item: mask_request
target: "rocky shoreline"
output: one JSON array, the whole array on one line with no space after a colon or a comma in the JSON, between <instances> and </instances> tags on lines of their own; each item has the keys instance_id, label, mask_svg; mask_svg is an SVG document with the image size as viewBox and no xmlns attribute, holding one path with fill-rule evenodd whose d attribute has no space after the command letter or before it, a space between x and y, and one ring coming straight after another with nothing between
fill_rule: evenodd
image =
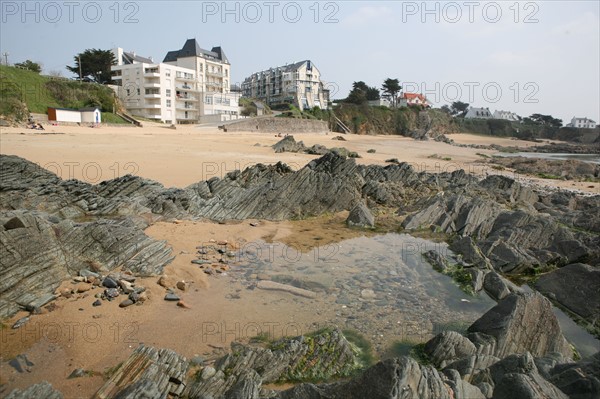
<instances>
[{"instance_id":1,"label":"rocky shoreline","mask_svg":"<svg viewBox=\"0 0 600 399\"><path fill-rule=\"evenodd\" d=\"M15 156L0 155L0 225L2 278L0 282L0 317L8 317L23 309L34 313L54 299L60 282L86 272L97 274L91 283L103 284L107 277L118 285L114 289L139 296L143 291L122 283L126 276L159 276L174 257L166 243L149 238L143 230L155 221L179 219L242 220L250 219L285 220L348 210L355 212L350 224L376 229L378 208L395 208L398 229L408 233L435 232L444 235L452 250L460 256L455 262L474 291L483 289L502 304L510 298L517 304L523 295L539 307L550 306L539 294L531 298L515 289L506 278L530 276L537 289L560 306L596 336L600 336L600 320L596 282L600 257L600 196L582 196L575 193L536 191L506 177L490 176L481 180L462 171L436 174L417 172L406 163L385 166L357 165L355 160L332 151L296 172L281 163L269 166L260 165L194 184L184 189L165 188L157 182L129 175L95 185L72 180L64 180L30 162ZM462 374L444 373L444 377L434 368L424 369L412 360L401 358L374 366L355 380L325 386L299 386L281 397L361 397L350 393L362 378L372 382L382 374L418 370L419 376L430 375L436 389L423 391L416 376L413 397L446 397L448 387L452 387L455 397L467 397L464 390L474 393ZM565 397L555 386L548 386L553 374L531 373L509 373L511 378L487 379L495 397L512 384L527 385L522 392L544 393L549 397ZM569 350L562 346L540 351L530 347L493 353L500 360L516 354L522 356L509 362L531 364L531 357L543 357L553 352L562 353L555 364L570 360ZM226 392L234 388L237 396L215 396L254 398L264 380L249 372L242 377L237 374ZM171 377L155 375L144 382L140 381L118 397L135 397L141 392L172 385ZM555 283L571 276L574 280L592 282L583 286ZM486 398L491 391L488 386L476 388ZM544 337L549 331L535 330L534 336ZM527 335L526 330L515 342L520 346ZM209 397L196 390L192 397ZM525 379L533 379L537 385L525 384ZM398 389L396 382L389 382L390 389ZM597 378L589 389L597 389Z\"/></svg>"}]
</instances>

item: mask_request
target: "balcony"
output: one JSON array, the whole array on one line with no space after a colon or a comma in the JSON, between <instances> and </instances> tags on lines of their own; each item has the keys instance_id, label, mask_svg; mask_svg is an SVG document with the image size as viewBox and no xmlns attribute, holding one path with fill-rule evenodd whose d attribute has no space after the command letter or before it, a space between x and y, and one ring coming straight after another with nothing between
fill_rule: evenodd
<instances>
[{"instance_id":1,"label":"balcony","mask_svg":"<svg viewBox=\"0 0 600 399\"><path fill-rule=\"evenodd\" d=\"M144 72L144 77L147 78L160 78L160 73L156 71L157 72Z\"/></svg>"},{"instance_id":2,"label":"balcony","mask_svg":"<svg viewBox=\"0 0 600 399\"><path fill-rule=\"evenodd\" d=\"M184 85L180 86L176 86L176 90L184 91L189 92L196 92L200 91L196 89L191 86L187 85Z\"/></svg>"},{"instance_id":3,"label":"balcony","mask_svg":"<svg viewBox=\"0 0 600 399\"><path fill-rule=\"evenodd\" d=\"M144 82L144 87L149 88L161 88L161 84L158 82Z\"/></svg>"},{"instance_id":4,"label":"balcony","mask_svg":"<svg viewBox=\"0 0 600 399\"><path fill-rule=\"evenodd\" d=\"M178 80L193 81L195 80L193 74L182 73L178 72L176 75L176 79Z\"/></svg>"},{"instance_id":5,"label":"balcony","mask_svg":"<svg viewBox=\"0 0 600 399\"><path fill-rule=\"evenodd\" d=\"M145 104L143 107L143 108L148 109L161 109L161 104Z\"/></svg>"},{"instance_id":6,"label":"balcony","mask_svg":"<svg viewBox=\"0 0 600 399\"><path fill-rule=\"evenodd\" d=\"M198 98L193 96L178 95L177 97L176 97L178 101L187 101L194 102L198 101Z\"/></svg>"},{"instance_id":7,"label":"balcony","mask_svg":"<svg viewBox=\"0 0 600 399\"><path fill-rule=\"evenodd\" d=\"M218 72L214 72L206 71L206 75L209 76L223 78L225 77L224 73Z\"/></svg>"},{"instance_id":8,"label":"balcony","mask_svg":"<svg viewBox=\"0 0 600 399\"><path fill-rule=\"evenodd\" d=\"M153 93L149 94L145 94L144 97L147 99L160 99L161 97L162 96L158 93Z\"/></svg>"},{"instance_id":9,"label":"balcony","mask_svg":"<svg viewBox=\"0 0 600 399\"><path fill-rule=\"evenodd\" d=\"M205 83L207 85L205 86L216 87L222 87L223 85L223 83L221 82L214 82L210 81Z\"/></svg>"}]
</instances>

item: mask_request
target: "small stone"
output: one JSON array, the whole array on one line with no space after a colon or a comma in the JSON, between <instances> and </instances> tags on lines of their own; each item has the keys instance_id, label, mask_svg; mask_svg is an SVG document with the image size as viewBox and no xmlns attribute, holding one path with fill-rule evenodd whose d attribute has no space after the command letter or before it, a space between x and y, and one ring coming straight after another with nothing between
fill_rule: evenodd
<instances>
[{"instance_id":1,"label":"small stone","mask_svg":"<svg viewBox=\"0 0 600 399\"><path fill-rule=\"evenodd\" d=\"M85 281L85 277L77 276L73 278L73 281L78 282L83 282Z\"/></svg>"},{"instance_id":2,"label":"small stone","mask_svg":"<svg viewBox=\"0 0 600 399\"><path fill-rule=\"evenodd\" d=\"M111 299L119 296L119 291L115 288L107 288L109 289L105 289L104 293L105 297Z\"/></svg>"},{"instance_id":3,"label":"small stone","mask_svg":"<svg viewBox=\"0 0 600 399\"><path fill-rule=\"evenodd\" d=\"M88 278L90 277L99 278L100 276L99 274L91 271L87 269L81 269L79 272L79 276Z\"/></svg>"},{"instance_id":4,"label":"small stone","mask_svg":"<svg viewBox=\"0 0 600 399\"><path fill-rule=\"evenodd\" d=\"M204 380L208 379L215 375L216 374L216 370L212 367L211 366L207 366L202 370L201 377Z\"/></svg>"},{"instance_id":5,"label":"small stone","mask_svg":"<svg viewBox=\"0 0 600 399\"><path fill-rule=\"evenodd\" d=\"M260 280L271 280L271 276L268 276L270 275L263 273L261 273L257 275L257 279Z\"/></svg>"},{"instance_id":6,"label":"small stone","mask_svg":"<svg viewBox=\"0 0 600 399\"><path fill-rule=\"evenodd\" d=\"M21 327L30 321L30 317L28 316L21 318L14 323L12 327L13 329L17 329Z\"/></svg>"},{"instance_id":7,"label":"small stone","mask_svg":"<svg viewBox=\"0 0 600 399\"><path fill-rule=\"evenodd\" d=\"M220 245L224 246L228 244L228 241L226 240L221 240L216 243L219 245Z\"/></svg>"},{"instance_id":8,"label":"small stone","mask_svg":"<svg viewBox=\"0 0 600 399\"><path fill-rule=\"evenodd\" d=\"M142 292L138 294L138 298L137 302L146 302L144 301L148 300L148 296L146 292Z\"/></svg>"},{"instance_id":9,"label":"small stone","mask_svg":"<svg viewBox=\"0 0 600 399\"><path fill-rule=\"evenodd\" d=\"M372 299L376 298L376 296L375 292L371 289L363 289L361 292L361 297L364 299Z\"/></svg>"},{"instance_id":10,"label":"small stone","mask_svg":"<svg viewBox=\"0 0 600 399\"><path fill-rule=\"evenodd\" d=\"M184 302L185 301L180 300L177 302L177 306L185 309L190 309L191 307Z\"/></svg>"},{"instance_id":11,"label":"small stone","mask_svg":"<svg viewBox=\"0 0 600 399\"><path fill-rule=\"evenodd\" d=\"M133 303L137 303L139 300L140 296L141 295L135 292L131 292L128 297Z\"/></svg>"},{"instance_id":12,"label":"small stone","mask_svg":"<svg viewBox=\"0 0 600 399\"><path fill-rule=\"evenodd\" d=\"M75 289L77 293L81 293L89 291L92 287L90 284L86 283L79 283L75 288Z\"/></svg>"},{"instance_id":13,"label":"small stone","mask_svg":"<svg viewBox=\"0 0 600 399\"><path fill-rule=\"evenodd\" d=\"M10 366L12 366L17 372L22 373L26 371L31 373L31 367L35 365L29 360L25 354L19 354L13 359L8 362Z\"/></svg>"},{"instance_id":14,"label":"small stone","mask_svg":"<svg viewBox=\"0 0 600 399\"><path fill-rule=\"evenodd\" d=\"M70 379L83 377L86 375L86 371L80 368L76 368L78 369L74 369L70 375L66 378Z\"/></svg>"},{"instance_id":15,"label":"small stone","mask_svg":"<svg viewBox=\"0 0 600 399\"><path fill-rule=\"evenodd\" d=\"M199 366L203 365L203 364L205 361L205 359L201 356L195 356L189 361L193 364Z\"/></svg>"},{"instance_id":16,"label":"small stone","mask_svg":"<svg viewBox=\"0 0 600 399\"><path fill-rule=\"evenodd\" d=\"M133 305L134 303L131 299L127 299L123 301L119 304L119 307L124 308Z\"/></svg>"},{"instance_id":17,"label":"small stone","mask_svg":"<svg viewBox=\"0 0 600 399\"><path fill-rule=\"evenodd\" d=\"M99 300L94 301L92 305L95 307L100 306L102 305L102 301L98 299Z\"/></svg>"},{"instance_id":18,"label":"small stone","mask_svg":"<svg viewBox=\"0 0 600 399\"><path fill-rule=\"evenodd\" d=\"M169 301L180 301L180 297L173 293L167 293L165 297L164 296L164 300Z\"/></svg>"},{"instance_id":19,"label":"small stone","mask_svg":"<svg viewBox=\"0 0 600 399\"><path fill-rule=\"evenodd\" d=\"M169 279L167 275L162 275L159 279L157 283L161 286L165 288L168 288L172 286L172 282Z\"/></svg>"},{"instance_id":20,"label":"small stone","mask_svg":"<svg viewBox=\"0 0 600 399\"><path fill-rule=\"evenodd\" d=\"M125 294L129 294L135 291L131 283L125 280L119 280L118 282L121 288Z\"/></svg>"},{"instance_id":21,"label":"small stone","mask_svg":"<svg viewBox=\"0 0 600 399\"><path fill-rule=\"evenodd\" d=\"M176 287L180 290L186 292L188 288L188 283L187 283L184 281L179 281L176 283Z\"/></svg>"},{"instance_id":22,"label":"small stone","mask_svg":"<svg viewBox=\"0 0 600 399\"><path fill-rule=\"evenodd\" d=\"M118 288L118 285L116 281L109 277L107 277L102 281L102 285L107 288L114 289Z\"/></svg>"}]
</instances>

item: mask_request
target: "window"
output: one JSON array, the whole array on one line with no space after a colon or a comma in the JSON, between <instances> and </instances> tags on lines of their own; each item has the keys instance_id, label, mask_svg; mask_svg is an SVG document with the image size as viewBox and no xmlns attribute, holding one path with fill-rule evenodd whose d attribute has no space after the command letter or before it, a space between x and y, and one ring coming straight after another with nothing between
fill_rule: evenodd
<instances>
[{"instance_id":1,"label":"window","mask_svg":"<svg viewBox=\"0 0 600 399\"><path fill-rule=\"evenodd\" d=\"M211 96L206 96L205 99L205 104L211 104L213 103L212 98Z\"/></svg>"},{"instance_id":2,"label":"window","mask_svg":"<svg viewBox=\"0 0 600 399\"><path fill-rule=\"evenodd\" d=\"M139 87L137 90L137 95L140 95L141 93L141 91Z\"/></svg>"},{"instance_id":3,"label":"window","mask_svg":"<svg viewBox=\"0 0 600 399\"><path fill-rule=\"evenodd\" d=\"M166 89L166 97L171 97L171 89Z\"/></svg>"},{"instance_id":4,"label":"window","mask_svg":"<svg viewBox=\"0 0 600 399\"><path fill-rule=\"evenodd\" d=\"M202 72L203 72L203 64L199 64L199 71Z\"/></svg>"},{"instance_id":5,"label":"window","mask_svg":"<svg viewBox=\"0 0 600 399\"><path fill-rule=\"evenodd\" d=\"M165 75L166 77L170 77L171 75L171 71L170 69L166 69L165 71Z\"/></svg>"},{"instance_id":6,"label":"window","mask_svg":"<svg viewBox=\"0 0 600 399\"><path fill-rule=\"evenodd\" d=\"M171 107L172 105L171 100L169 99L166 100L166 105L167 107Z\"/></svg>"}]
</instances>

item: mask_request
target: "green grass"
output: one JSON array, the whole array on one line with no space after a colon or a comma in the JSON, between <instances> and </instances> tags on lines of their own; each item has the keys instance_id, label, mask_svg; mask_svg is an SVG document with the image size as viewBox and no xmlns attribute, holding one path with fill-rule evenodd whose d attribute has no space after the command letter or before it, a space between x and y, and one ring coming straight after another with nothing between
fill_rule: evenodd
<instances>
[{"instance_id":1,"label":"green grass","mask_svg":"<svg viewBox=\"0 0 600 399\"><path fill-rule=\"evenodd\" d=\"M81 108L91 106L97 106L106 112L111 112L115 104L115 94L108 86L92 83L87 83L61 78L54 78L43 76L32 71L6 66L0 66L0 113L19 121L27 120L28 112L46 114L48 107ZM22 110L22 104L26 104L27 110Z\"/></svg>"},{"instance_id":2,"label":"green grass","mask_svg":"<svg viewBox=\"0 0 600 399\"><path fill-rule=\"evenodd\" d=\"M391 357L408 356L412 358L422 365L430 365L431 362L428 356L425 352L425 343L417 343L413 341L409 340L403 340L401 341L397 341L393 343L388 351L388 353Z\"/></svg>"},{"instance_id":3,"label":"green grass","mask_svg":"<svg viewBox=\"0 0 600 399\"><path fill-rule=\"evenodd\" d=\"M104 112L103 112L101 117L102 123L126 124L130 124L128 122L119 116L115 114Z\"/></svg>"},{"instance_id":4,"label":"green grass","mask_svg":"<svg viewBox=\"0 0 600 399\"><path fill-rule=\"evenodd\" d=\"M551 179L558 180L563 179L559 176L547 173L537 173L536 176L545 179Z\"/></svg>"}]
</instances>

